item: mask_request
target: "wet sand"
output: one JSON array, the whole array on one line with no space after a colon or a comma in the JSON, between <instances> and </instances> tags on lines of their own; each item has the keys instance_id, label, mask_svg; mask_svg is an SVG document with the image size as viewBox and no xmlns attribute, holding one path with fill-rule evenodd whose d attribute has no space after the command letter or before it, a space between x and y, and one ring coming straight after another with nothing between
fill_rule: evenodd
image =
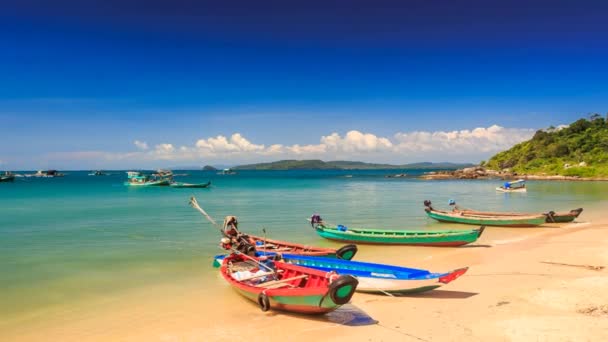
<instances>
[{"instance_id":1,"label":"wet sand","mask_svg":"<svg viewBox=\"0 0 608 342\"><path fill-rule=\"evenodd\" d=\"M357 293L350 304L328 315L314 317L293 315L271 311L264 313L254 304L240 297L229 288L218 275L152 286L90 299L78 306L68 305L63 308L43 309L39 312L0 323L0 340L9 341L59 340L64 341L238 341L248 339L287 341L331 340L346 341L607 341L608 334L608 268L598 271L585 268L544 263L549 262L587 265L608 266L608 220L598 217L602 213L596 211L598 218L584 212L581 222L554 228L517 229L489 228L476 244L461 248L423 248L362 246L357 260L385 262L440 271L470 266L468 273L452 283L432 292L404 297L390 297Z\"/></svg>"}]
</instances>

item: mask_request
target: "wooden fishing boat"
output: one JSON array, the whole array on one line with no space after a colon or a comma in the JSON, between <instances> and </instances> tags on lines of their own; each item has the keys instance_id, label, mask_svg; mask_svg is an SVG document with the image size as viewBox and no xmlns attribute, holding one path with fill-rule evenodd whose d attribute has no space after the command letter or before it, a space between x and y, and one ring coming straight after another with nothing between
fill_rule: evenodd
<instances>
[{"instance_id":1,"label":"wooden fishing boat","mask_svg":"<svg viewBox=\"0 0 608 342\"><path fill-rule=\"evenodd\" d=\"M3 174L0 175L0 182L13 182L15 178L15 175L8 171Z\"/></svg>"},{"instance_id":2,"label":"wooden fishing boat","mask_svg":"<svg viewBox=\"0 0 608 342\"><path fill-rule=\"evenodd\" d=\"M510 193L527 192L527 189L525 184L525 180L521 179L516 181L506 182L501 186L496 188L496 191Z\"/></svg>"},{"instance_id":3,"label":"wooden fishing boat","mask_svg":"<svg viewBox=\"0 0 608 342\"><path fill-rule=\"evenodd\" d=\"M210 180L209 182L205 183L196 183L194 184L190 183L176 182L170 183L170 186L174 188L208 188L211 184Z\"/></svg>"},{"instance_id":4,"label":"wooden fishing boat","mask_svg":"<svg viewBox=\"0 0 608 342\"><path fill-rule=\"evenodd\" d=\"M459 246L468 244L476 241L481 235L485 227L480 227L479 229L467 230L412 231L400 230L388 230L361 228L352 228L339 225L334 227L326 225L318 215L313 215L310 220L312 226L319 236L327 239L348 242L353 242L371 244L415 245L420 246Z\"/></svg>"},{"instance_id":5,"label":"wooden fishing boat","mask_svg":"<svg viewBox=\"0 0 608 342\"><path fill-rule=\"evenodd\" d=\"M491 226L518 227L534 227L545 223L546 218L546 214L528 214L510 213L488 212L481 212L470 210L460 210L456 208L451 212L437 210L432 207L430 201L425 200L425 211L429 217L437 220L441 222L460 223L465 224Z\"/></svg>"},{"instance_id":6,"label":"wooden fishing boat","mask_svg":"<svg viewBox=\"0 0 608 342\"><path fill-rule=\"evenodd\" d=\"M158 173L152 174L146 174L142 172L134 171L127 171L128 179L124 184L128 186L165 186L169 185L172 181L172 175L163 171Z\"/></svg>"},{"instance_id":7,"label":"wooden fishing boat","mask_svg":"<svg viewBox=\"0 0 608 342\"><path fill-rule=\"evenodd\" d=\"M359 282L355 291L380 294L406 294L419 293L433 290L449 283L466 273L468 267L460 268L449 272L435 273L425 270L382 264L343 260L288 254L282 254L278 256L270 253L268 255L288 263L311 268L326 272L336 272L337 274L354 276ZM213 265L220 265L225 255L217 255Z\"/></svg>"},{"instance_id":8,"label":"wooden fishing boat","mask_svg":"<svg viewBox=\"0 0 608 342\"><path fill-rule=\"evenodd\" d=\"M565 223L574 221L581 214L583 210L583 208L578 208L576 209L571 210L568 212L555 212L551 211L546 214L546 222L549 223Z\"/></svg>"},{"instance_id":9,"label":"wooden fishing boat","mask_svg":"<svg viewBox=\"0 0 608 342\"><path fill-rule=\"evenodd\" d=\"M463 213L467 215L473 215L487 217L487 216L494 217L515 217L538 216L539 214L533 213L524 213L502 212L487 212L479 211L468 209L464 209L458 208L453 200L449 203L455 207L453 212L459 212ZM545 222L550 223L562 223L571 222L579 216L582 212L584 208L579 208L564 212L558 212L550 211L546 213L543 213L539 215L545 216Z\"/></svg>"},{"instance_id":10,"label":"wooden fishing boat","mask_svg":"<svg viewBox=\"0 0 608 342\"><path fill-rule=\"evenodd\" d=\"M257 251L276 252L302 255L305 256L312 256L332 258L336 258L346 260L351 260L356 254L358 250L357 246L352 244L346 245L338 249L318 247L308 246L301 244L277 240L267 239L263 237L251 235L246 235L252 245L254 245Z\"/></svg>"},{"instance_id":11,"label":"wooden fishing boat","mask_svg":"<svg viewBox=\"0 0 608 342\"><path fill-rule=\"evenodd\" d=\"M338 249L307 246L306 245L289 242L270 239L258 236L245 234L239 231L238 226L238 219L234 216L226 216L220 230L221 234L230 240L241 253L251 253L257 250L264 251L281 252L311 256L333 257L348 260L352 259L356 254L358 250L357 245L346 245ZM195 197L191 197L189 204L197 210L215 226L219 226L199 205Z\"/></svg>"},{"instance_id":12,"label":"wooden fishing boat","mask_svg":"<svg viewBox=\"0 0 608 342\"><path fill-rule=\"evenodd\" d=\"M271 309L310 314L321 314L330 312L349 302L357 287L358 280L349 275L340 275L294 265L280 261L276 261L271 264L265 263L265 267L260 267L260 261L252 261L253 258L247 257L241 254L231 254L223 260L220 272L224 279L240 294L250 300L258 303L263 312Z\"/></svg>"}]
</instances>

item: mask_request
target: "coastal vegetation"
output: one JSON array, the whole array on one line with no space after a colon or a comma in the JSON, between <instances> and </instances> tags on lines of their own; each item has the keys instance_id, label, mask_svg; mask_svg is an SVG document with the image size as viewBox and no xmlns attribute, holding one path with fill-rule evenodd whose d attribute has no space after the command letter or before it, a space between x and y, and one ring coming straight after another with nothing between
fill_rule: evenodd
<instances>
[{"instance_id":1,"label":"coastal vegetation","mask_svg":"<svg viewBox=\"0 0 608 342\"><path fill-rule=\"evenodd\" d=\"M326 169L349 170L358 169L362 170L371 169L454 169L470 166L473 164L439 163L424 162L400 165L367 163L355 161L335 161L309 160L281 160L273 162L244 165L234 167L235 170L281 170L314 169Z\"/></svg>"},{"instance_id":2,"label":"coastal vegetation","mask_svg":"<svg viewBox=\"0 0 608 342\"><path fill-rule=\"evenodd\" d=\"M553 127L542 130L538 130L530 140L518 144L508 150L498 153L486 162L482 162L482 166L492 169L499 170L508 169L519 174L540 175L552 175L590 177L608 177L608 116L605 120L600 114L593 114L586 118L582 118L567 126Z\"/></svg>"}]
</instances>

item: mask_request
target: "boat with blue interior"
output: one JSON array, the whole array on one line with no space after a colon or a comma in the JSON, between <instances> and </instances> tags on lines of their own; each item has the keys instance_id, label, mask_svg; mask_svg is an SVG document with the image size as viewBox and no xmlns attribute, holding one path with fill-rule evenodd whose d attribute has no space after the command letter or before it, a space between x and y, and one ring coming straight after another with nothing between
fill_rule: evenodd
<instances>
[{"instance_id":1,"label":"boat with blue interior","mask_svg":"<svg viewBox=\"0 0 608 342\"><path fill-rule=\"evenodd\" d=\"M124 184L128 186L168 186L173 180L173 175L171 171L167 170L159 170L155 173L149 174L143 172L137 171L127 171L128 179Z\"/></svg>"}]
</instances>

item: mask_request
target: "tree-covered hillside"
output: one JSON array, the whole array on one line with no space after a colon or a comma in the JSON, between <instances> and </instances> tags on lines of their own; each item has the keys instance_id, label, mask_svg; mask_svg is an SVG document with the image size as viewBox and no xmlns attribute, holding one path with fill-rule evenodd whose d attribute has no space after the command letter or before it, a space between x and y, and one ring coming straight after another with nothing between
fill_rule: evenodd
<instances>
[{"instance_id":1,"label":"tree-covered hillside","mask_svg":"<svg viewBox=\"0 0 608 342\"><path fill-rule=\"evenodd\" d=\"M581 119L566 127L552 128L537 131L532 139L516 145L510 149L499 153L491 158L484 166L497 170L508 169L518 173L592 177L608 177L608 122L598 114L593 114L587 119Z\"/></svg>"}]
</instances>

